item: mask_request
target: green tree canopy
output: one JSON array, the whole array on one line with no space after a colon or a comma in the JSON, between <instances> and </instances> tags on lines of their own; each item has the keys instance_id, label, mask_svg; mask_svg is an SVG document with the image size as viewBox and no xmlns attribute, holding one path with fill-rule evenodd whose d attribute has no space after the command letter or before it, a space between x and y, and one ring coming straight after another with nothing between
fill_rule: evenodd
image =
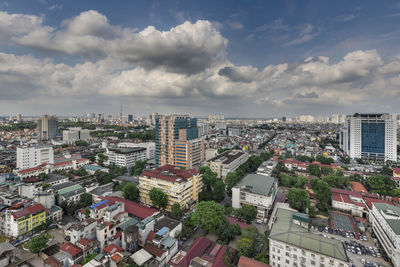
<instances>
[{"instance_id":1,"label":"green tree canopy","mask_svg":"<svg viewBox=\"0 0 400 267\"><path fill-rule=\"evenodd\" d=\"M310 207L310 201L309 197L307 193L304 189L296 188L291 188L286 196L289 203L291 207L298 210L302 212L303 212L307 211L305 210Z\"/></svg>"},{"instance_id":2,"label":"green tree canopy","mask_svg":"<svg viewBox=\"0 0 400 267\"><path fill-rule=\"evenodd\" d=\"M122 189L123 195L124 198L132 201L136 201L139 195L139 192L135 183L126 183L123 187Z\"/></svg>"},{"instance_id":3,"label":"green tree canopy","mask_svg":"<svg viewBox=\"0 0 400 267\"><path fill-rule=\"evenodd\" d=\"M191 219L193 223L197 226L201 225L206 231L211 232L215 232L220 224L226 219L224 213L224 207L219 204L213 201L202 201L197 204L195 212L192 214Z\"/></svg>"},{"instance_id":4,"label":"green tree canopy","mask_svg":"<svg viewBox=\"0 0 400 267\"><path fill-rule=\"evenodd\" d=\"M180 220L183 216L184 214L181 207L179 203L174 203L171 208L170 216L173 218L177 220Z\"/></svg>"},{"instance_id":5,"label":"green tree canopy","mask_svg":"<svg viewBox=\"0 0 400 267\"><path fill-rule=\"evenodd\" d=\"M46 245L50 238L50 236L46 234L42 234L33 238L29 241L28 242L26 246L27 246L31 253L39 255L40 251L46 247Z\"/></svg>"},{"instance_id":6,"label":"green tree canopy","mask_svg":"<svg viewBox=\"0 0 400 267\"><path fill-rule=\"evenodd\" d=\"M321 176L321 170L319 166L320 165L314 164L309 164L307 168L307 172L311 175L319 177Z\"/></svg>"},{"instance_id":7,"label":"green tree canopy","mask_svg":"<svg viewBox=\"0 0 400 267\"><path fill-rule=\"evenodd\" d=\"M239 219L244 221L248 224L252 224L250 223L255 220L257 216L257 208L253 206L249 205L242 205L236 212L238 216Z\"/></svg>"},{"instance_id":8,"label":"green tree canopy","mask_svg":"<svg viewBox=\"0 0 400 267\"><path fill-rule=\"evenodd\" d=\"M168 203L168 195L161 190L157 188L152 188L149 193L150 200L152 201L153 206L157 207L159 209L163 209L167 207Z\"/></svg>"},{"instance_id":9,"label":"green tree canopy","mask_svg":"<svg viewBox=\"0 0 400 267\"><path fill-rule=\"evenodd\" d=\"M396 182L389 177L384 175L376 175L368 177L365 180L365 184L369 192L375 193L386 196L391 196L391 191L396 188Z\"/></svg>"}]
</instances>

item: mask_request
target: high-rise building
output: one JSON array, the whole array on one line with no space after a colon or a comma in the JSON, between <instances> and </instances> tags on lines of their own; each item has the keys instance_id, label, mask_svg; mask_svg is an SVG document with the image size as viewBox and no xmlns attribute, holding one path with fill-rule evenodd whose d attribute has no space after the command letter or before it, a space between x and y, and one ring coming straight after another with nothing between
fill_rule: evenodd
<instances>
[{"instance_id":1,"label":"high-rise building","mask_svg":"<svg viewBox=\"0 0 400 267\"><path fill-rule=\"evenodd\" d=\"M17 114L16 118L17 122L21 122L22 120L22 115L21 114Z\"/></svg>"},{"instance_id":2,"label":"high-rise building","mask_svg":"<svg viewBox=\"0 0 400 267\"><path fill-rule=\"evenodd\" d=\"M358 113L348 117L345 124L345 127L341 129L340 136L340 146L342 150L348 154L350 158L375 159L397 161L397 120L393 115L385 113L383 114L359 114Z\"/></svg>"},{"instance_id":3,"label":"high-rise building","mask_svg":"<svg viewBox=\"0 0 400 267\"><path fill-rule=\"evenodd\" d=\"M132 122L133 120L133 114L128 114L128 122Z\"/></svg>"},{"instance_id":4,"label":"high-rise building","mask_svg":"<svg viewBox=\"0 0 400 267\"><path fill-rule=\"evenodd\" d=\"M168 164L188 169L200 167L204 159L204 140L199 137L199 130L197 126L197 118L191 118L186 115L160 115L156 117L155 125L156 131L156 151L155 156L156 162L156 166L162 166Z\"/></svg>"},{"instance_id":5,"label":"high-rise building","mask_svg":"<svg viewBox=\"0 0 400 267\"><path fill-rule=\"evenodd\" d=\"M49 163L54 164L54 157L53 146L48 146L38 145L36 146L25 146L17 147L16 154L16 167L21 170L23 169L27 169L36 167L44 163Z\"/></svg>"},{"instance_id":6,"label":"high-rise building","mask_svg":"<svg viewBox=\"0 0 400 267\"><path fill-rule=\"evenodd\" d=\"M64 130L63 133L63 140L66 141L86 140L90 139L90 131L87 129L82 129L78 127L74 128L69 128L68 130Z\"/></svg>"},{"instance_id":7,"label":"high-rise building","mask_svg":"<svg viewBox=\"0 0 400 267\"><path fill-rule=\"evenodd\" d=\"M58 123L57 119L53 116L45 115L40 117L37 121L37 129L38 135L41 140L50 140L54 139L57 135L58 131Z\"/></svg>"}]
</instances>

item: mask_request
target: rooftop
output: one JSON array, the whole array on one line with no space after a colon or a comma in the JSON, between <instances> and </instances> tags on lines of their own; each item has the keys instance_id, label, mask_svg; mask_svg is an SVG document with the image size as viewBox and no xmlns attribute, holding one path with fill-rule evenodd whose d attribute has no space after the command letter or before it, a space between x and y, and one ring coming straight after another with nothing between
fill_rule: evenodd
<instances>
[{"instance_id":1,"label":"rooftop","mask_svg":"<svg viewBox=\"0 0 400 267\"><path fill-rule=\"evenodd\" d=\"M241 256L238 263L238 267L268 267L271 265L266 264L244 256Z\"/></svg>"},{"instance_id":2,"label":"rooftop","mask_svg":"<svg viewBox=\"0 0 400 267\"><path fill-rule=\"evenodd\" d=\"M186 180L191 177L198 174L198 171L194 169L184 170L178 168L172 165L165 165L154 169L150 171L146 171L142 173L142 176L146 176L165 180L173 182L181 182L182 180Z\"/></svg>"},{"instance_id":3,"label":"rooftop","mask_svg":"<svg viewBox=\"0 0 400 267\"><path fill-rule=\"evenodd\" d=\"M70 255L74 257L80 253L82 253L82 249L76 246L69 242L65 243L60 247L61 250L66 252L70 254Z\"/></svg>"},{"instance_id":4,"label":"rooftop","mask_svg":"<svg viewBox=\"0 0 400 267\"><path fill-rule=\"evenodd\" d=\"M344 261L347 261L347 256L345 250L341 241L336 240L327 238L308 232L308 230L292 222L292 218L294 211L286 209L278 208L276 214L276 219L271 229L270 238L276 240L296 246L307 250L312 251L334 258Z\"/></svg>"},{"instance_id":5,"label":"rooftop","mask_svg":"<svg viewBox=\"0 0 400 267\"><path fill-rule=\"evenodd\" d=\"M275 182L275 178L269 176L258 174L248 174L235 186L236 188L241 187L253 193L266 196L270 194L273 189L273 186Z\"/></svg>"},{"instance_id":6,"label":"rooftop","mask_svg":"<svg viewBox=\"0 0 400 267\"><path fill-rule=\"evenodd\" d=\"M146 151L146 148L140 147L134 147L132 148L110 148L107 150L120 154L129 154L144 151Z\"/></svg>"},{"instance_id":7,"label":"rooftop","mask_svg":"<svg viewBox=\"0 0 400 267\"><path fill-rule=\"evenodd\" d=\"M14 213L12 213L13 217L16 219L27 215L32 214L39 212L44 212L45 210L44 206L41 204L36 204L34 205L33 205L24 209L18 211Z\"/></svg>"},{"instance_id":8,"label":"rooftop","mask_svg":"<svg viewBox=\"0 0 400 267\"><path fill-rule=\"evenodd\" d=\"M387 223L396 235L400 235L400 207L399 207L385 203L373 203L373 204L376 208L382 215L386 221Z\"/></svg>"},{"instance_id":9,"label":"rooftop","mask_svg":"<svg viewBox=\"0 0 400 267\"><path fill-rule=\"evenodd\" d=\"M239 158L245 154L246 153L238 150L227 150L229 151L224 151L224 152L216 156L209 160L210 161L217 161L222 163L223 164L229 164L235 160Z\"/></svg>"}]
</instances>

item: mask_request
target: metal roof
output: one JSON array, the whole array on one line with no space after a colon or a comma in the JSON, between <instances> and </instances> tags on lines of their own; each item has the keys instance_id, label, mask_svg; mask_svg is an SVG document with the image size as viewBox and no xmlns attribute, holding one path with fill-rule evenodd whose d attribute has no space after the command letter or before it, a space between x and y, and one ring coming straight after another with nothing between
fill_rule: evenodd
<instances>
[{"instance_id":1,"label":"metal roof","mask_svg":"<svg viewBox=\"0 0 400 267\"><path fill-rule=\"evenodd\" d=\"M273 185L275 181L275 178L269 176L257 174L248 174L234 187L243 187L253 193L266 196L270 193L273 188Z\"/></svg>"}]
</instances>

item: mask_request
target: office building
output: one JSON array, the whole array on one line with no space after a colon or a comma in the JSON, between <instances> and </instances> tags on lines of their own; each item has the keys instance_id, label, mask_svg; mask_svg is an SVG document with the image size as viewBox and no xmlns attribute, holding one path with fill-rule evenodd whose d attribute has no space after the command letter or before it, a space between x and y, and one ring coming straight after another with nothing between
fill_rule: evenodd
<instances>
[{"instance_id":1,"label":"office building","mask_svg":"<svg viewBox=\"0 0 400 267\"><path fill-rule=\"evenodd\" d=\"M232 208L239 208L243 205L249 205L257 207L257 220L261 222L262 221L266 221L268 214L271 209L276 196L278 185L276 179L272 177L264 175L256 174L248 174L236 185L232 189Z\"/></svg>"},{"instance_id":2,"label":"office building","mask_svg":"<svg viewBox=\"0 0 400 267\"><path fill-rule=\"evenodd\" d=\"M162 166L168 164L188 169L200 167L204 159L204 140L199 137L199 130L197 126L197 119L184 115L183 116L177 115L158 115L155 120L156 126L156 152L155 154L156 166Z\"/></svg>"},{"instance_id":3,"label":"office building","mask_svg":"<svg viewBox=\"0 0 400 267\"><path fill-rule=\"evenodd\" d=\"M63 133L63 141L73 141L82 140L86 140L90 139L90 131L87 129L83 129L76 127L78 128L69 128L68 130L64 130Z\"/></svg>"},{"instance_id":4,"label":"office building","mask_svg":"<svg viewBox=\"0 0 400 267\"><path fill-rule=\"evenodd\" d=\"M21 209L17 211L9 209L5 212L0 215L0 220L2 221L1 228L2 232L7 236L15 238L30 232L35 228L45 223L46 221L46 211L45 207L41 204L36 204L29 207Z\"/></svg>"},{"instance_id":5,"label":"office building","mask_svg":"<svg viewBox=\"0 0 400 267\"><path fill-rule=\"evenodd\" d=\"M57 136L58 132L58 123L57 119L53 116L45 115L40 117L37 121L37 128L38 136L40 140L51 140L55 138Z\"/></svg>"},{"instance_id":6,"label":"office building","mask_svg":"<svg viewBox=\"0 0 400 267\"><path fill-rule=\"evenodd\" d=\"M128 114L128 122L133 122L133 114Z\"/></svg>"},{"instance_id":7,"label":"office building","mask_svg":"<svg viewBox=\"0 0 400 267\"><path fill-rule=\"evenodd\" d=\"M22 115L21 114L17 114L16 116L16 120L18 123L22 122Z\"/></svg>"},{"instance_id":8,"label":"office building","mask_svg":"<svg viewBox=\"0 0 400 267\"><path fill-rule=\"evenodd\" d=\"M229 172L233 172L248 160L249 156L248 153L240 151L241 150L228 150L212 158L205 163L205 167L206 166L210 167L210 169L218 174L218 177L226 177L226 176Z\"/></svg>"},{"instance_id":9,"label":"office building","mask_svg":"<svg viewBox=\"0 0 400 267\"><path fill-rule=\"evenodd\" d=\"M16 152L17 156L16 165L17 169L23 170L36 167L44 163L48 163L53 164L54 162L54 152L52 146L40 145L34 146L18 146Z\"/></svg>"},{"instance_id":10,"label":"office building","mask_svg":"<svg viewBox=\"0 0 400 267\"><path fill-rule=\"evenodd\" d=\"M372 212L370 212L370 221L372 224L373 230L383 248L388 256L391 260L394 266L400 266L400 208L396 206L385 203L372 203Z\"/></svg>"},{"instance_id":11,"label":"office building","mask_svg":"<svg viewBox=\"0 0 400 267\"><path fill-rule=\"evenodd\" d=\"M340 136L340 148L349 155L350 158L375 159L386 161L388 160L397 161L397 120L393 115L385 113L386 114L359 114L357 113L352 116L347 118L344 128L341 129Z\"/></svg>"},{"instance_id":12,"label":"office building","mask_svg":"<svg viewBox=\"0 0 400 267\"><path fill-rule=\"evenodd\" d=\"M168 194L168 203L167 210L169 210L174 203L179 203L183 209L189 208L198 201L198 195L202 188L203 184L201 175L194 169L185 170L169 165L164 165L164 166L148 171L143 172L139 179L139 190L142 204L152 205L149 195L150 190L153 188L157 188Z\"/></svg>"},{"instance_id":13,"label":"office building","mask_svg":"<svg viewBox=\"0 0 400 267\"><path fill-rule=\"evenodd\" d=\"M123 142L124 143L119 143L117 146L120 148L145 148L146 150L146 158L147 160L151 160L155 158L155 152L156 146L154 142L139 143L135 143Z\"/></svg>"},{"instance_id":14,"label":"office building","mask_svg":"<svg viewBox=\"0 0 400 267\"><path fill-rule=\"evenodd\" d=\"M309 223L308 215L289 208L278 205L274 208L270 223L269 248L269 262L271 266L323 266L342 267L349 266L348 258L342 241L334 239L326 238L308 231Z\"/></svg>"},{"instance_id":15,"label":"office building","mask_svg":"<svg viewBox=\"0 0 400 267\"><path fill-rule=\"evenodd\" d=\"M108 159L106 163L107 165L114 164L120 167L125 167L129 169L133 166L135 165L136 161L141 160L146 160L146 148L140 147L135 147L133 148L107 148L107 152L105 154L108 158Z\"/></svg>"}]
</instances>

